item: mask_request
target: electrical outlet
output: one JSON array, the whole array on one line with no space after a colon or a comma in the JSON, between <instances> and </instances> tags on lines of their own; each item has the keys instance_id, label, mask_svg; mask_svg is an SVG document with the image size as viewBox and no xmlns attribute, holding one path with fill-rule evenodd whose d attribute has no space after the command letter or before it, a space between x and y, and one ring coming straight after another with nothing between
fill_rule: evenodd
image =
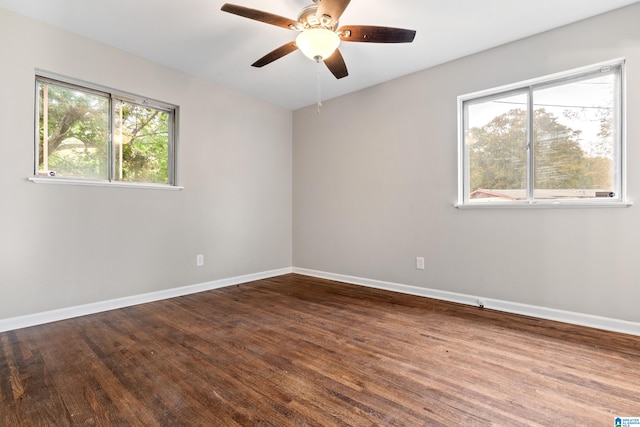
<instances>
[{"instance_id":1,"label":"electrical outlet","mask_svg":"<svg viewBox=\"0 0 640 427\"><path fill-rule=\"evenodd\" d=\"M425 261L424 257L416 257L416 268L420 270L424 270L425 268Z\"/></svg>"},{"instance_id":2,"label":"electrical outlet","mask_svg":"<svg viewBox=\"0 0 640 427\"><path fill-rule=\"evenodd\" d=\"M204 255L200 254L196 256L196 266L200 267L204 265Z\"/></svg>"}]
</instances>

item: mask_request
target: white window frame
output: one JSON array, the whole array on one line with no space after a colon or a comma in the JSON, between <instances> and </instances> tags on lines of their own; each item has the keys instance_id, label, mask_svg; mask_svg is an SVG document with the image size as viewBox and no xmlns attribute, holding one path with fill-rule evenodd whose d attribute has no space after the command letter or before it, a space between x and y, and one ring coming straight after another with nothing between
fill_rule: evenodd
<instances>
[{"instance_id":1,"label":"white window frame","mask_svg":"<svg viewBox=\"0 0 640 427\"><path fill-rule=\"evenodd\" d=\"M42 70L36 70L34 78L35 88L34 157L34 175L28 178L31 182L37 183L91 186L101 186L174 190L180 190L184 188L177 184L177 152L176 148L178 136L179 106L114 89ZM109 180L97 180L78 178L68 178L53 176L39 176L39 113L38 84L43 81L62 86L73 88L90 93L94 92L109 98L111 107L109 114L109 125L111 130L113 125L113 100L118 100L128 103L151 107L169 113L168 164L168 183L164 184L126 181L119 181L114 178L113 139L113 132L109 132L108 145L108 158Z\"/></svg>"},{"instance_id":2,"label":"white window frame","mask_svg":"<svg viewBox=\"0 0 640 427\"><path fill-rule=\"evenodd\" d=\"M455 207L464 209L469 208L475 209L496 208L542 208L625 207L632 206L626 195L626 133L625 114L626 110L625 93L625 61L623 57L617 59L516 83L458 96L458 198ZM612 199L603 197L583 200L533 199L533 190L531 180L533 160L531 153L527 153L528 174L527 181L527 200L520 200L493 202L470 202L469 195L469 175L468 161L465 146L465 129L466 125L465 108L465 103L493 97L505 96L510 93L521 92L530 92L540 87L571 80L583 76L609 71L615 67L620 69L619 80L619 95L617 100L620 114L615 125L619 140L616 147L618 154L617 158L619 174L616 178L619 184L619 195ZM532 126L529 122L527 133L529 148L531 143ZM528 108L528 115L532 107L530 98Z\"/></svg>"}]
</instances>

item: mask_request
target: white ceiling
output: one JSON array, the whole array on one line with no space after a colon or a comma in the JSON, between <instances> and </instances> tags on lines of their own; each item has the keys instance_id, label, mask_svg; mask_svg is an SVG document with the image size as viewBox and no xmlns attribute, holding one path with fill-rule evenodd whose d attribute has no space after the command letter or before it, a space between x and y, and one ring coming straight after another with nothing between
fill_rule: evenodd
<instances>
[{"instance_id":1,"label":"white ceiling","mask_svg":"<svg viewBox=\"0 0 640 427\"><path fill-rule=\"evenodd\" d=\"M296 32L219 11L225 0L0 0L0 7L19 13L87 37L286 108L295 109L316 103L317 93L317 65L297 51L259 69L249 65L268 52L296 37ZM352 0L340 20L341 25L377 25L413 29L417 31L414 43L407 44L342 43L340 49L349 70L349 76L337 81L322 64L322 98L329 99L496 46L634 3L639 0ZM312 0L230 0L236 4L266 11L295 20L302 7L312 4Z\"/></svg>"}]
</instances>

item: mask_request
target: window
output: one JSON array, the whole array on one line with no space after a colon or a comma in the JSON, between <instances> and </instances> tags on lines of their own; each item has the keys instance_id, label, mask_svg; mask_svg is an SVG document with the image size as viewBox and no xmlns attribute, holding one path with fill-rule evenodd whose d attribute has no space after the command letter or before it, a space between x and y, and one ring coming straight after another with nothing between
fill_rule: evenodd
<instances>
[{"instance_id":1,"label":"window","mask_svg":"<svg viewBox=\"0 0 640 427\"><path fill-rule=\"evenodd\" d=\"M176 118L177 107L171 105L126 94L121 94L95 87L66 82L41 76L36 76L36 142L35 171L37 176L53 180L70 181L138 183L147 184L175 185L175 166L174 162Z\"/></svg>"},{"instance_id":2,"label":"window","mask_svg":"<svg viewBox=\"0 0 640 427\"><path fill-rule=\"evenodd\" d=\"M624 204L623 155L623 61L615 61L519 84L459 97L460 125L460 165L459 206L534 205Z\"/></svg>"}]
</instances>

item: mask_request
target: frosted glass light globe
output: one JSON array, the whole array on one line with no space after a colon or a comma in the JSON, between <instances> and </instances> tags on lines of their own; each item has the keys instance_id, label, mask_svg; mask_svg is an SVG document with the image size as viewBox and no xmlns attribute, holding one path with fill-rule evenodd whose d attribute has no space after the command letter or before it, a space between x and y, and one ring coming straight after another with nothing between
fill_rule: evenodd
<instances>
[{"instance_id":1,"label":"frosted glass light globe","mask_svg":"<svg viewBox=\"0 0 640 427\"><path fill-rule=\"evenodd\" d=\"M338 46L340 42L340 39L337 33L325 28L310 28L300 33L296 39L296 45L301 50L304 55L313 60L324 60L331 56Z\"/></svg>"}]
</instances>

